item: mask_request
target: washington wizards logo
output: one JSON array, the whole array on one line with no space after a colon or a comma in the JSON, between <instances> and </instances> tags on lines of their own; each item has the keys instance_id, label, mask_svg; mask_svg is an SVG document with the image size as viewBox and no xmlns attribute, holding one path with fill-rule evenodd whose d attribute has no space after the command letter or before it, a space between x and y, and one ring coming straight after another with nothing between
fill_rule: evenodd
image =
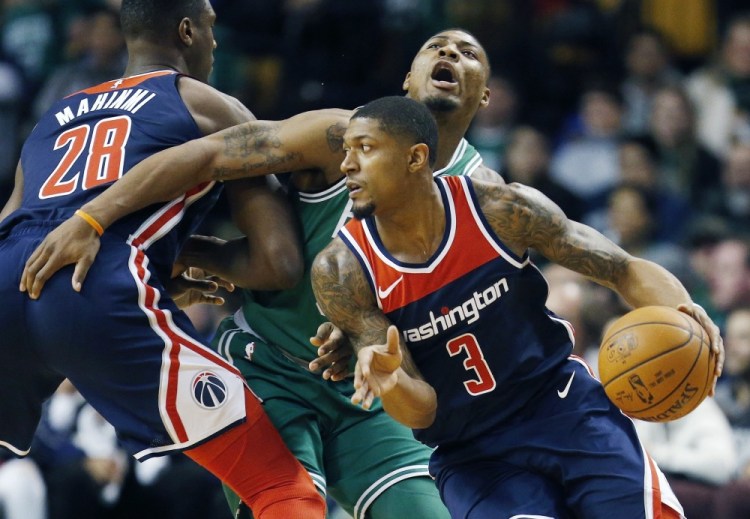
<instances>
[{"instance_id":1,"label":"washington wizards logo","mask_svg":"<svg viewBox=\"0 0 750 519\"><path fill-rule=\"evenodd\" d=\"M193 397L197 404L206 409L216 409L222 406L227 400L228 389L225 383L219 376L212 372L208 371L203 371L195 376L192 383L193 393Z\"/></svg>"}]
</instances>

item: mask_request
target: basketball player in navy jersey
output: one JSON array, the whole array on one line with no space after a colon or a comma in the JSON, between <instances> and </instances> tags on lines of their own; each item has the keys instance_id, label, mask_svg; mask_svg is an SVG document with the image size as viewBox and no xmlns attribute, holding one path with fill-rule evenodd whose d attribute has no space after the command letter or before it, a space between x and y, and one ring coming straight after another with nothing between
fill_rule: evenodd
<instances>
[{"instance_id":1,"label":"basketball player in navy jersey","mask_svg":"<svg viewBox=\"0 0 750 519\"><path fill-rule=\"evenodd\" d=\"M351 378L346 379L335 369L348 366L337 357L341 350L333 351L320 360L309 339L325 319L316 306L308 271L315 256L351 216L349 198L340 164L344 156L341 137L352 112L344 110L321 110L301 114L284 121L255 121L157 154L140 163L99 198L82 207L106 227L124 213L165 197L164 189L185 190L206 175L236 176L255 175L291 170L290 195L304 239L305 274L301 283L289 290L271 292L243 291L243 309L224 321L214 341L215 348L243 372L252 390L264 400L264 408L292 451L296 454L321 490L331 496L356 519L365 517L392 519L395 511L408 510L413 518L438 519L448 515L426 470L431 450L415 440L409 429L393 421L378 405L365 410L349 401L354 391ZM471 33L451 28L429 37L417 52L403 85L408 96L424 103L436 115L440 137L435 175L466 175L497 180L498 175L484 167L480 156L463 137L475 113L488 103L489 61L482 46ZM58 258L85 246L73 226L81 226L85 236L98 243L98 236L79 218L73 218L51 233L29 261L29 294L36 298L44 283L33 277L42 261L45 279L59 268ZM244 287L242 277L249 267L232 260L233 254L219 240L195 240L185 247L181 259ZM338 359L321 377L315 368L307 368L311 360L323 364ZM243 216L235 205L243 199L233 195L232 183L226 187L234 215ZM233 509L238 507L236 496L228 495ZM76 269L81 283L86 266ZM327 350L334 342L321 345ZM377 453L370 446L377 443Z\"/></svg>"},{"instance_id":2,"label":"basketball player in navy jersey","mask_svg":"<svg viewBox=\"0 0 750 519\"><path fill-rule=\"evenodd\" d=\"M0 214L0 293L3 298L0 322L4 337L0 347L0 363L5 371L0 384L0 445L20 456L27 454L45 400L66 377L117 430L121 442L138 460L181 451L222 479L251 506L257 518L324 518L325 504L304 468L290 453L237 370L204 345L189 320L166 291L180 247L218 197L219 184L203 181L162 204L150 205L111 226L102 237L98 260L89 272L91 284L75 293L66 279L51 279L43 296L33 300L18 292L18 280L26 259L52 227L73 215L102 233L96 218L78 209L150 154L254 118L244 106L206 84L213 60L215 15L208 0L123 0L121 18L130 56L124 77L75 93L54 104L38 123L23 147L13 193ZM254 272L258 288L291 286L301 273L301 257L288 206L260 181L244 185L250 195L245 210L252 215L275 214L271 222L258 215L253 223L265 222L272 228L245 229L248 239L239 244L250 256L270 258L257 263L277 264L278 268ZM200 294L196 299L212 301L210 294Z\"/></svg>"},{"instance_id":3,"label":"basketball player in navy jersey","mask_svg":"<svg viewBox=\"0 0 750 519\"><path fill-rule=\"evenodd\" d=\"M570 357L573 338L571 327L546 309L547 283L528 257L530 247L558 263L617 291L631 306L664 305L676 307L698 319L710 335L713 354L718 356L717 377L723 362L723 347L718 329L672 274L653 263L630 256L592 229L572 221L538 191L516 184L488 183L466 177L433 178L432 167L437 139L436 124L425 106L403 97L388 97L367 104L353 115L343 139L346 157L342 164L355 216L316 259L312 273L313 288L323 312L348 335L358 353L353 400L368 408L378 396L391 416L413 429L416 438L436 448L429 466L452 517L478 519L682 518L682 509L659 469L642 449L632 423L608 400L601 385L579 359Z\"/></svg>"}]
</instances>

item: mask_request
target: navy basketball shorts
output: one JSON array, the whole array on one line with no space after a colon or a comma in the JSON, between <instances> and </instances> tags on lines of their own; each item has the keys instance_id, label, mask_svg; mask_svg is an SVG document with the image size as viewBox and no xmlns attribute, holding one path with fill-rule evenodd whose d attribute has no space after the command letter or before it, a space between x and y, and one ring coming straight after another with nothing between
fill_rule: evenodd
<instances>
[{"instance_id":1,"label":"navy basketball shorts","mask_svg":"<svg viewBox=\"0 0 750 519\"><path fill-rule=\"evenodd\" d=\"M631 420L610 403L599 383L580 359L571 357L558 373L547 391L540 395L512 422L496 427L482 437L460 445L439 446L430 461L430 472L434 475L442 497L454 518L481 519L619 519L660 518L663 504L682 515L682 508L661 472L642 448Z\"/></svg>"},{"instance_id":2,"label":"navy basketball shorts","mask_svg":"<svg viewBox=\"0 0 750 519\"><path fill-rule=\"evenodd\" d=\"M115 427L123 446L139 460L192 447L245 419L244 381L239 372L198 340L198 335L188 318L167 295L142 251L125 243L122 238L103 236L100 251L86 278L80 294L71 289L72 266L61 270L47 282L39 299L33 300L19 290L20 275L27 258L53 225L19 224L0 244L0 293L3 303L0 309L0 363L4 372L0 380L0 445L20 456L27 454L41 414L42 405L64 378L69 378L90 404Z\"/></svg>"}]
</instances>

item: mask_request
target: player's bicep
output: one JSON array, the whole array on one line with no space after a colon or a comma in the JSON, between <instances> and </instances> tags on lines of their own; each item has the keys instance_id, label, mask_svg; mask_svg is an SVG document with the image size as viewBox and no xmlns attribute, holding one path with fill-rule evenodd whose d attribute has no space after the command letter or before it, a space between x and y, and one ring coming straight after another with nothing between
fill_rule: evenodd
<instances>
[{"instance_id":1,"label":"player's bicep","mask_svg":"<svg viewBox=\"0 0 750 519\"><path fill-rule=\"evenodd\" d=\"M518 184L509 184L505 186L478 183L477 190L481 205L490 224L501 239L517 252L529 248L533 248L550 260L586 276L604 285L614 286L626 270L630 257L626 252L593 228L568 219L562 210L542 193L532 188Z\"/></svg>"},{"instance_id":2,"label":"player's bicep","mask_svg":"<svg viewBox=\"0 0 750 519\"><path fill-rule=\"evenodd\" d=\"M326 317L346 334L356 351L363 347L385 342L387 329L391 323L378 307L373 293L358 262L341 240L337 238L318 255L313 264L311 274L312 286L320 309Z\"/></svg>"}]
</instances>

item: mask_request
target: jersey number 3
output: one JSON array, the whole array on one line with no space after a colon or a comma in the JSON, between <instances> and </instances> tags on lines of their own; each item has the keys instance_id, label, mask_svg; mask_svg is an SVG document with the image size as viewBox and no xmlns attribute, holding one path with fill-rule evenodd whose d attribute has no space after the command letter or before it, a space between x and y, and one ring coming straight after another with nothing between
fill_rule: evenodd
<instances>
[{"instance_id":1,"label":"jersey number 3","mask_svg":"<svg viewBox=\"0 0 750 519\"><path fill-rule=\"evenodd\" d=\"M494 390L496 387L496 382L491 372L476 338L473 334L464 334L449 341L446 345L448 352L451 357L457 355L463 351L468 356L463 362L464 369L474 371L476 378L470 380L464 381L464 385L468 393L475 396Z\"/></svg>"},{"instance_id":2,"label":"jersey number 3","mask_svg":"<svg viewBox=\"0 0 750 519\"><path fill-rule=\"evenodd\" d=\"M125 148L131 132L131 121L129 116L119 116L100 120L92 129L90 125L86 124L72 128L60 134L55 142L54 150L67 147L58 164L39 190L39 198L44 199L68 195L77 189L82 171L77 171L71 176L70 171L84 152L87 151L81 185L84 190L115 181L123 175Z\"/></svg>"}]
</instances>

